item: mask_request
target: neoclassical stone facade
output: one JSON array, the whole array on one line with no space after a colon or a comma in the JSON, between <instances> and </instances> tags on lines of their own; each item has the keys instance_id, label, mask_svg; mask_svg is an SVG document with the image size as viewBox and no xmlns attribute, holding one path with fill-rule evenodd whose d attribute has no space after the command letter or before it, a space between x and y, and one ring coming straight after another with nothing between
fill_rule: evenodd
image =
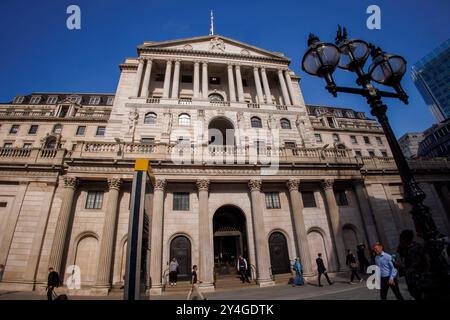
<instances>
[{"instance_id":1,"label":"neoclassical stone facade","mask_svg":"<svg viewBox=\"0 0 450 320\"><path fill-rule=\"evenodd\" d=\"M268 51L221 36L206 36L163 42L145 42L137 48L138 57L126 59L120 66L121 74L115 94L86 94L34 93L0 105L0 261L6 267L0 289L40 290L45 282L49 265L60 271L65 285L70 275L65 272L69 266L76 265L80 268L82 293L104 294L123 285L133 164L136 158L150 158L156 178L152 193L148 195L146 212L149 220L148 287L150 294L160 294L166 288L169 258L176 256L180 263L180 280L188 280L190 266L197 263L203 290L212 290L225 281L234 281L235 263L238 255L243 255L249 262L252 277L259 286L274 285L274 275L289 273L292 260L298 256L302 261L306 276L316 273L315 258L320 251L331 273L345 270L345 249L354 249L357 243L371 244L381 240L388 251L395 251L400 230L413 227L407 204L403 201L401 182L386 140L378 123L351 109L305 104L299 84L300 77L289 69L290 60L281 53ZM427 195L426 201L441 232L449 233L450 165L445 159L429 161L410 161L412 168Z\"/></svg>"}]
</instances>

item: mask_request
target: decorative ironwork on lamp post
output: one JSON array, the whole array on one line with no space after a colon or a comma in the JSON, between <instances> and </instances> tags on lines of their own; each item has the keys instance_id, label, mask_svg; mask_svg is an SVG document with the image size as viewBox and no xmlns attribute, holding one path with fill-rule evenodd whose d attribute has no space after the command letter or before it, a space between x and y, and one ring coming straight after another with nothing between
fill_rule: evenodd
<instances>
[{"instance_id":1,"label":"decorative ironwork on lamp post","mask_svg":"<svg viewBox=\"0 0 450 320\"><path fill-rule=\"evenodd\" d=\"M323 78L326 82L326 88L335 98L339 92L361 95L366 98L371 110L371 114L377 118L383 129L397 166L403 184L405 201L412 206L411 212L417 235L423 239L426 253L429 259L429 267L426 274L422 276L421 286L425 294L429 297L434 297L442 294L447 295L450 287L449 278L449 267L442 254L443 242L438 238L439 233L430 213L430 209L422 203L426 196L416 181L393 132L386 115L387 107L382 101L382 97L398 99L408 105L408 96L402 88L400 82L406 70L406 60L398 55L387 54L378 47L358 39L348 39L346 29L338 26L335 44L320 41L317 36L310 34L307 42L308 48L302 60L302 69L309 74ZM356 82L361 88L344 87L337 86L333 78L333 73L337 67L357 74ZM383 91L376 88L372 85L371 81L384 85L392 87L396 92ZM370 55L373 58L366 74L363 67Z\"/></svg>"}]
</instances>

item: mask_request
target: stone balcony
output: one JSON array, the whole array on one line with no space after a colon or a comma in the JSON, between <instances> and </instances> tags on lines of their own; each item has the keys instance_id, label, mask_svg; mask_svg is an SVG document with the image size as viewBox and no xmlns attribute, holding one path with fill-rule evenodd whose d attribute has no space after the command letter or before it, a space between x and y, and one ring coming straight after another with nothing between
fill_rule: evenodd
<instances>
[{"instance_id":1,"label":"stone balcony","mask_svg":"<svg viewBox=\"0 0 450 320\"><path fill-rule=\"evenodd\" d=\"M59 166L63 164L64 158L66 153L66 149L57 149L23 148L8 148L2 147L0 150L0 165L14 166L19 165L42 165Z\"/></svg>"},{"instance_id":2,"label":"stone balcony","mask_svg":"<svg viewBox=\"0 0 450 320\"><path fill-rule=\"evenodd\" d=\"M65 117L58 117L55 113L55 106L43 107L40 106L40 109L25 108L21 110L16 109L8 107L0 109L0 119L17 120L31 119L38 120L65 121L106 121L109 119L111 111L109 110L82 109L77 110L77 111L70 115L66 115Z\"/></svg>"}]
</instances>

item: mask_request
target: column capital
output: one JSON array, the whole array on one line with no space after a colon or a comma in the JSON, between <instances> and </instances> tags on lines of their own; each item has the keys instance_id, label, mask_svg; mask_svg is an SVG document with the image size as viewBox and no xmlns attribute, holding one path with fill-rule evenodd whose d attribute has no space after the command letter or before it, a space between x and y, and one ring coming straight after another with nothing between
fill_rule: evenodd
<instances>
[{"instance_id":1,"label":"column capital","mask_svg":"<svg viewBox=\"0 0 450 320\"><path fill-rule=\"evenodd\" d=\"M167 184L167 183L166 179L156 179L154 187L154 190L157 190L164 191Z\"/></svg>"},{"instance_id":2,"label":"column capital","mask_svg":"<svg viewBox=\"0 0 450 320\"><path fill-rule=\"evenodd\" d=\"M231 62L227 63L227 65L228 69L232 69L234 65L234 63L229 63Z\"/></svg>"},{"instance_id":3,"label":"column capital","mask_svg":"<svg viewBox=\"0 0 450 320\"><path fill-rule=\"evenodd\" d=\"M298 191L299 186L300 182L299 180L295 179L290 179L286 182L287 188L288 186L289 191Z\"/></svg>"},{"instance_id":4,"label":"column capital","mask_svg":"<svg viewBox=\"0 0 450 320\"><path fill-rule=\"evenodd\" d=\"M240 70L241 65L237 63L234 65L236 70Z\"/></svg>"},{"instance_id":5,"label":"column capital","mask_svg":"<svg viewBox=\"0 0 450 320\"><path fill-rule=\"evenodd\" d=\"M260 191L262 187L262 180L258 180L254 179L256 180L251 180L248 182L248 186L251 192L252 191Z\"/></svg>"},{"instance_id":6,"label":"column capital","mask_svg":"<svg viewBox=\"0 0 450 320\"><path fill-rule=\"evenodd\" d=\"M140 63L144 63L146 59L146 57L141 56L137 58L138 62Z\"/></svg>"},{"instance_id":7,"label":"column capital","mask_svg":"<svg viewBox=\"0 0 450 320\"><path fill-rule=\"evenodd\" d=\"M194 65L199 65L201 61L201 60L196 59L194 60L193 61Z\"/></svg>"},{"instance_id":8,"label":"column capital","mask_svg":"<svg viewBox=\"0 0 450 320\"><path fill-rule=\"evenodd\" d=\"M253 70L257 72L260 68L260 66L256 65L254 65L253 68Z\"/></svg>"},{"instance_id":9,"label":"column capital","mask_svg":"<svg viewBox=\"0 0 450 320\"><path fill-rule=\"evenodd\" d=\"M79 179L77 177L73 177L67 176L63 178L63 184L64 188L69 188L76 189L79 183Z\"/></svg>"},{"instance_id":10,"label":"column capital","mask_svg":"<svg viewBox=\"0 0 450 320\"><path fill-rule=\"evenodd\" d=\"M166 62L166 64L172 64L173 60L174 59L167 59Z\"/></svg>"},{"instance_id":11,"label":"column capital","mask_svg":"<svg viewBox=\"0 0 450 320\"><path fill-rule=\"evenodd\" d=\"M330 189L334 188L333 187L334 180L332 179L326 179L321 182L321 185L324 190Z\"/></svg>"},{"instance_id":12,"label":"column capital","mask_svg":"<svg viewBox=\"0 0 450 320\"><path fill-rule=\"evenodd\" d=\"M108 178L107 181L109 189L111 189L120 190L120 188L122 184L122 179L120 178Z\"/></svg>"},{"instance_id":13,"label":"column capital","mask_svg":"<svg viewBox=\"0 0 450 320\"><path fill-rule=\"evenodd\" d=\"M176 65L180 65L181 63L181 59L176 59L174 60L175 64Z\"/></svg>"},{"instance_id":14,"label":"column capital","mask_svg":"<svg viewBox=\"0 0 450 320\"><path fill-rule=\"evenodd\" d=\"M210 184L210 180L208 179L198 179L196 182L197 187L199 191L208 191L209 189Z\"/></svg>"},{"instance_id":15,"label":"column capital","mask_svg":"<svg viewBox=\"0 0 450 320\"><path fill-rule=\"evenodd\" d=\"M264 72L265 73L267 68L265 66L261 66L261 72Z\"/></svg>"},{"instance_id":16,"label":"column capital","mask_svg":"<svg viewBox=\"0 0 450 320\"><path fill-rule=\"evenodd\" d=\"M285 69L278 68L280 69L277 69L278 74L282 75L284 70Z\"/></svg>"},{"instance_id":17,"label":"column capital","mask_svg":"<svg viewBox=\"0 0 450 320\"><path fill-rule=\"evenodd\" d=\"M202 64L203 66L207 66L209 62L210 61L202 60Z\"/></svg>"}]
</instances>

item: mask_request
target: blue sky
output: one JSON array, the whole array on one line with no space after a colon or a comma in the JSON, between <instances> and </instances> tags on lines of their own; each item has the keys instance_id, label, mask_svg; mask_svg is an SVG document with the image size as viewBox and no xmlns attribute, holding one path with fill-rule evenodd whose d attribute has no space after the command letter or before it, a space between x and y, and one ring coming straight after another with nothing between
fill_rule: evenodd
<instances>
[{"instance_id":1,"label":"blue sky","mask_svg":"<svg viewBox=\"0 0 450 320\"><path fill-rule=\"evenodd\" d=\"M325 91L323 80L305 74L300 67L300 61L306 48L306 41L309 31L317 34L321 39L333 41L337 23L344 25L349 29L350 37L358 37L377 44L386 51L402 55L408 60L408 71L403 81L404 88L410 96L410 105L406 106L396 100L386 99L393 128L398 136L409 131L422 131L434 123L434 119L410 79L410 67L435 47L450 37L450 0L418 1L414 0L368 1L363 0L317 1L284 0L272 1L201 0L179 1L145 0L134 1L116 0L42 0L38 1L0 0L0 102L8 101L18 94L26 94L34 91L81 92L115 92L119 74L118 65L127 57L136 55L136 46L147 40L155 41L206 35L209 31L209 10L214 9L216 33L270 50L283 52L292 59L291 69L302 76L301 85L307 103L331 105L349 107L369 113L369 109L364 99L356 96L341 94L335 99ZM79 5L82 13L81 30L71 31L66 28L66 8L72 4ZM371 3L381 7L381 30L370 30L366 28L366 9ZM334 74L338 85L352 85L355 78L352 74L339 70Z\"/></svg>"}]
</instances>

